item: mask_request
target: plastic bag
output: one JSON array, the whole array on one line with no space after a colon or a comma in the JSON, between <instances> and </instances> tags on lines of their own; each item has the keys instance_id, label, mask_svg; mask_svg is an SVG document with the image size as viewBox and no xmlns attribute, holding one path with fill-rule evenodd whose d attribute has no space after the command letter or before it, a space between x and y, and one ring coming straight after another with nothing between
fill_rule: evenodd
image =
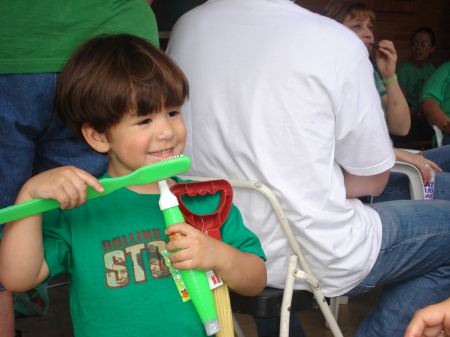
<instances>
[{"instance_id":1,"label":"plastic bag","mask_svg":"<svg viewBox=\"0 0 450 337\"><path fill-rule=\"evenodd\" d=\"M41 316L46 315L49 305L49 299L47 287L47 282L46 282L39 285L30 291L17 293L18 292L14 292L13 295L14 309L18 312L28 316Z\"/></svg>"}]
</instances>

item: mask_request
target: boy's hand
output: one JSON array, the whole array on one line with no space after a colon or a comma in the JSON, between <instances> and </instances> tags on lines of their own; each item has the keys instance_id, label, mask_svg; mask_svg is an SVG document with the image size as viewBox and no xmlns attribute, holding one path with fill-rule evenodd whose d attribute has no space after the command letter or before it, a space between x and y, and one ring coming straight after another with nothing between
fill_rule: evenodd
<instances>
[{"instance_id":1,"label":"boy's hand","mask_svg":"<svg viewBox=\"0 0 450 337\"><path fill-rule=\"evenodd\" d=\"M219 260L225 244L209 236L201 231L186 223L180 223L169 226L164 232L168 235L175 233L180 233L186 236L172 241L171 241L166 245L166 249L172 253L170 256L170 260L174 268L179 269L194 269L208 271L216 268L221 265ZM180 249L180 251L174 253L173 251Z\"/></svg>"},{"instance_id":2,"label":"boy's hand","mask_svg":"<svg viewBox=\"0 0 450 337\"><path fill-rule=\"evenodd\" d=\"M55 199L61 204L60 209L71 209L81 205L87 200L87 190L86 185L93 187L97 192L102 193L104 189L97 179L85 171L72 166L65 166L46 171L31 178L23 187L17 200L17 203L37 198L48 199Z\"/></svg>"},{"instance_id":3,"label":"boy's hand","mask_svg":"<svg viewBox=\"0 0 450 337\"><path fill-rule=\"evenodd\" d=\"M194 269L206 271L211 270L215 270L226 284L237 293L248 296L254 296L260 292L266 284L267 276L264 260L254 254L246 252L242 252L228 244L213 238L191 226L185 223L177 223L166 228L165 233L170 236L173 233L180 233L186 236L170 242L166 246L167 250L173 252L170 256L170 260L174 268L182 270L185 269ZM180 249L180 251L174 252L173 251Z\"/></svg>"}]
</instances>

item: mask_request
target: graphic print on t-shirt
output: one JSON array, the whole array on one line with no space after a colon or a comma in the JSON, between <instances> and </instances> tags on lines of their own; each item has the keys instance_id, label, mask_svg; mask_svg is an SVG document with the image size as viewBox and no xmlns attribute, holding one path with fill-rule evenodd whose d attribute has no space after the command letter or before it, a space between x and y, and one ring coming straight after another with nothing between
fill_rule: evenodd
<instances>
[{"instance_id":1,"label":"graphic print on t-shirt","mask_svg":"<svg viewBox=\"0 0 450 337\"><path fill-rule=\"evenodd\" d=\"M166 266L161 251L166 249L166 241L162 240L161 229L153 229L127 234L107 240L102 241L102 247L105 252L103 256L104 266L106 270L105 275L107 287L112 289L126 287L131 283L135 284L147 282L149 277L156 279L163 278L170 276L170 272Z\"/></svg>"}]
</instances>

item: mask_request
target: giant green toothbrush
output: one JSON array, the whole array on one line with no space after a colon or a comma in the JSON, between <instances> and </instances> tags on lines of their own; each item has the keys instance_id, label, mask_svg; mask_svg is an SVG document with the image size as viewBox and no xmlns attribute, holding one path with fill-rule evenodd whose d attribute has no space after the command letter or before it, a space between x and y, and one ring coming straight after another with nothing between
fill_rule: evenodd
<instances>
[{"instance_id":1,"label":"giant green toothbrush","mask_svg":"<svg viewBox=\"0 0 450 337\"><path fill-rule=\"evenodd\" d=\"M207 336L210 336L220 331L215 304L211 289L205 272L199 270L191 269L189 270L179 270L187 290L205 328ZM179 208L179 204L177 199L169 189L166 181L163 180L158 182L160 190L160 195L159 206L163 213L165 221L167 227L176 223L186 222ZM170 240L180 238L175 234L168 236Z\"/></svg>"},{"instance_id":2,"label":"giant green toothbrush","mask_svg":"<svg viewBox=\"0 0 450 337\"><path fill-rule=\"evenodd\" d=\"M144 166L129 174L124 176L113 178L105 178L99 180L104 189L104 193L99 193L89 186L87 187L88 195L87 200L104 196L120 188L137 185L143 185L159 181L184 172L190 168L191 164L191 159L186 156L177 156L146 166ZM43 199L37 198L32 200L4 208L0 210L0 224L8 222L43 212L60 207L60 205L56 200L50 199Z\"/></svg>"}]
</instances>

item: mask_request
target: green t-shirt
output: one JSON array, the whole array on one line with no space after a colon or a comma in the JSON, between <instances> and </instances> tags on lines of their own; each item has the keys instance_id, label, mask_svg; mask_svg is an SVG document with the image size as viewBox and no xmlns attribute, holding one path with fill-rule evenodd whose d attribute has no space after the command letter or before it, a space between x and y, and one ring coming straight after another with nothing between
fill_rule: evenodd
<instances>
[{"instance_id":1,"label":"green t-shirt","mask_svg":"<svg viewBox=\"0 0 450 337\"><path fill-rule=\"evenodd\" d=\"M168 239L164 233L165 225L162 213L158 205L159 195L139 194L123 188L105 196L90 200L85 204L75 209L63 211L55 210L44 214L44 241L45 259L50 269L50 276L68 272L70 283L70 306L75 336L178 336L194 337L205 336L205 330L191 302L182 302L171 275L165 266L160 253L164 250ZM221 229L222 240L244 252L249 252L265 258L258 238L243 225L241 215L234 205ZM216 210L219 200L219 194L188 198L185 203L190 210L198 214L209 214Z\"/></svg>"},{"instance_id":2,"label":"green t-shirt","mask_svg":"<svg viewBox=\"0 0 450 337\"><path fill-rule=\"evenodd\" d=\"M381 97L387 94L386 88L382 81L381 77L377 71L375 69L374 71L374 79L377 91L378 91L380 97Z\"/></svg>"},{"instance_id":3,"label":"green t-shirt","mask_svg":"<svg viewBox=\"0 0 450 337\"><path fill-rule=\"evenodd\" d=\"M438 104L445 113L450 117L450 62L446 62L436 69L436 70L429 78L425 84L424 88L422 93L421 100L428 98L433 98Z\"/></svg>"},{"instance_id":4,"label":"green t-shirt","mask_svg":"<svg viewBox=\"0 0 450 337\"><path fill-rule=\"evenodd\" d=\"M155 44L159 44L156 19L151 8L145 0L1 0L0 5L0 12L2 16L0 23L0 74L60 72L70 56L77 47L90 38L102 34L125 33L136 35L151 41Z\"/></svg>"},{"instance_id":5,"label":"green t-shirt","mask_svg":"<svg viewBox=\"0 0 450 337\"><path fill-rule=\"evenodd\" d=\"M397 69L398 81L400 86L406 88L406 99L411 110L419 110L420 108L419 100L422 93L423 88L427 80L435 70L435 67L429 62L426 63L423 68L417 68L412 65L409 61L405 61L399 65Z\"/></svg>"}]
</instances>

